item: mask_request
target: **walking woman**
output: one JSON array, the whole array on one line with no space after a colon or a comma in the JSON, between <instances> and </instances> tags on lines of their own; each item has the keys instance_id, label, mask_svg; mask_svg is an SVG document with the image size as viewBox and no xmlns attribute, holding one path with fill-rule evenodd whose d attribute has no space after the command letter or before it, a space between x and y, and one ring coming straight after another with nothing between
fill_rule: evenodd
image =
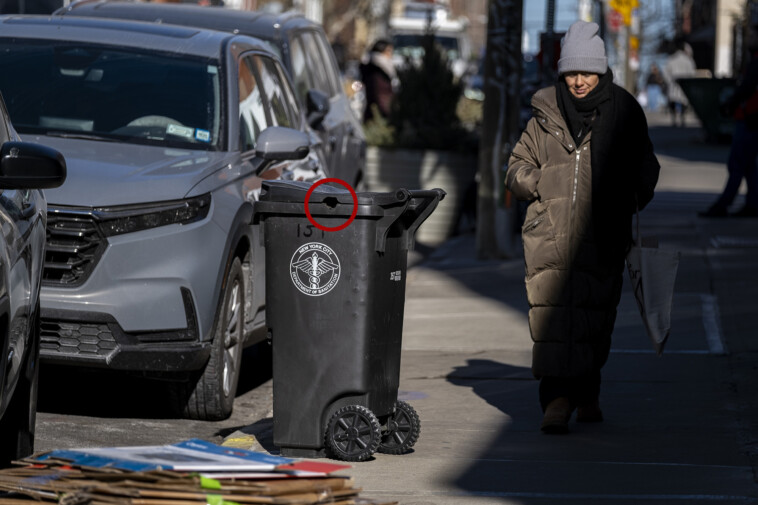
<instances>
[{"instance_id":1,"label":"walking woman","mask_svg":"<svg viewBox=\"0 0 758 505\"><path fill-rule=\"evenodd\" d=\"M511 155L505 183L516 198L529 201L522 233L525 260L530 332L533 341L532 372L540 381L539 394L544 415L541 428L545 433L566 433L572 413L576 409L578 422L600 422L603 418L599 403L601 369L608 357L622 284L625 256L631 244L633 214L652 200L660 166L655 156L643 110L631 94L614 84L597 24L577 20L569 29L562 42L558 84L538 91L532 98L533 115Z\"/></svg>"}]
</instances>

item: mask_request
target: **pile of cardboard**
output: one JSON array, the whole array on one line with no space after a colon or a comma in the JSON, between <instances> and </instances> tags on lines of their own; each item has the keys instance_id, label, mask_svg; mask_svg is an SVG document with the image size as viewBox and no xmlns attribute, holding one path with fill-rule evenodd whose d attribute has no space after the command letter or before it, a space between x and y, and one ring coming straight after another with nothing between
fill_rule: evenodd
<instances>
[{"instance_id":1,"label":"pile of cardboard","mask_svg":"<svg viewBox=\"0 0 758 505\"><path fill-rule=\"evenodd\" d=\"M352 478L336 475L332 472L346 466L327 463L303 461L292 461L263 470L223 468L216 467L207 472L200 467L198 471L164 470L165 464L140 470L128 469L132 465L145 463L137 460L92 459L92 454L87 454L89 465L80 464L84 461L69 451L54 451L17 462L15 467L0 470L0 503L4 505L22 505L52 503L64 505L224 505L267 504L296 505L324 504L345 505L390 505L397 504L360 497L360 488L355 487Z\"/></svg>"}]
</instances>

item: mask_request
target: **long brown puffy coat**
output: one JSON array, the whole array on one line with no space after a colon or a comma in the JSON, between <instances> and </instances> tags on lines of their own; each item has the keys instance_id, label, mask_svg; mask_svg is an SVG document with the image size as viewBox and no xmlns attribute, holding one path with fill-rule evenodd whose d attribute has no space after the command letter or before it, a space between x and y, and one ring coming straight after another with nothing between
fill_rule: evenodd
<instances>
[{"instance_id":1,"label":"long brown puffy coat","mask_svg":"<svg viewBox=\"0 0 758 505\"><path fill-rule=\"evenodd\" d=\"M623 280L624 257L631 242L631 221L636 206L643 208L652 198L659 170L648 135L644 114L634 98L617 85L611 85L611 104L607 106L602 130L597 130L598 121L577 147L559 110L555 87L541 89L532 98L533 116L510 156L505 183L517 199L530 201L522 230L526 272L526 291L530 306L529 325L534 344L532 370L536 377L580 377L599 371L607 359ZM592 147L593 136L599 145Z\"/></svg>"}]
</instances>

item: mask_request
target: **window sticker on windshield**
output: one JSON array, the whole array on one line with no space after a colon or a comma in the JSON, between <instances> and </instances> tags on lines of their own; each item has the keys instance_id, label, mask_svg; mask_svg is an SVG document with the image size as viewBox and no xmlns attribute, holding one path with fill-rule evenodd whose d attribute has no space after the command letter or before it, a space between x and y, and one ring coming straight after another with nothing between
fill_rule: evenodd
<instances>
[{"instance_id":1,"label":"window sticker on windshield","mask_svg":"<svg viewBox=\"0 0 758 505\"><path fill-rule=\"evenodd\" d=\"M166 129L166 133L187 138L192 138L194 133L194 129L192 128L179 125L175 124L169 124Z\"/></svg>"},{"instance_id":2,"label":"window sticker on windshield","mask_svg":"<svg viewBox=\"0 0 758 505\"><path fill-rule=\"evenodd\" d=\"M195 130L195 138L199 141L205 142L209 142L210 140L210 132L207 130L199 129L199 128Z\"/></svg>"},{"instance_id":3,"label":"window sticker on windshield","mask_svg":"<svg viewBox=\"0 0 758 505\"><path fill-rule=\"evenodd\" d=\"M208 65L207 68L207 72L210 74L218 74L218 67L214 65Z\"/></svg>"}]
</instances>

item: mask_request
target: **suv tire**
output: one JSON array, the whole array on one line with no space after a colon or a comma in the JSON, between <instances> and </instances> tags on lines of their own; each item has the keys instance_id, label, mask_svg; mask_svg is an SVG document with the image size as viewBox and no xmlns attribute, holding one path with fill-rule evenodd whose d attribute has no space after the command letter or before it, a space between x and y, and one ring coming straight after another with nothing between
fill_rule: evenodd
<instances>
[{"instance_id":1,"label":"suv tire","mask_svg":"<svg viewBox=\"0 0 758 505\"><path fill-rule=\"evenodd\" d=\"M192 419L216 421L226 419L231 415L239 378L244 332L244 289L243 272L240 259L235 257L231 264L224 282L215 326L212 338L212 346L210 358L203 371L199 376L195 375L190 381L175 384L174 394L177 394L178 406L184 417Z\"/></svg>"},{"instance_id":2,"label":"suv tire","mask_svg":"<svg viewBox=\"0 0 758 505\"><path fill-rule=\"evenodd\" d=\"M39 379L39 345L40 313L38 304L33 315L29 339L31 347L28 352L23 371L18 380L17 386L5 413L0 421L0 468L9 466L10 462L31 455L34 449L34 438L36 419L38 385Z\"/></svg>"}]
</instances>

